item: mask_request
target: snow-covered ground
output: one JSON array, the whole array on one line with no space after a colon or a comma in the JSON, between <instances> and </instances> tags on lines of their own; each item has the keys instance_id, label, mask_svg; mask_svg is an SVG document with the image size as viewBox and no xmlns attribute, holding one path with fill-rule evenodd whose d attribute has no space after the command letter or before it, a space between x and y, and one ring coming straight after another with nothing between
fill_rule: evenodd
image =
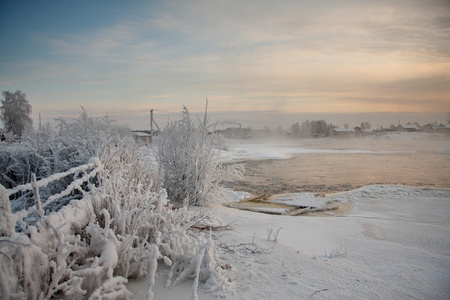
<instances>
[{"instance_id":1,"label":"snow-covered ground","mask_svg":"<svg viewBox=\"0 0 450 300\"><path fill-rule=\"evenodd\" d=\"M387 134L359 137L304 139L297 140L289 139L261 140L232 140L232 146L231 151L222 151L223 159L234 160L259 159L283 159L288 158L294 155L305 154L314 154L318 153L327 154L401 154L414 153L418 151L428 151L446 154L450 154L450 140L448 136L440 134L421 133L395 132Z\"/></svg>"},{"instance_id":2,"label":"snow-covered ground","mask_svg":"<svg viewBox=\"0 0 450 300\"><path fill-rule=\"evenodd\" d=\"M231 282L231 299L305 299L309 297L331 299L448 299L450 292L450 190L428 190L389 186L369 186L358 190L338 195L339 199L346 201L355 201L353 211L342 217L301 217L275 216L218 208L217 213L227 222L238 218L243 225L227 237L220 237L231 244L251 242L256 232L256 243L267 250L268 254L252 255L228 254L226 257L234 269L236 279ZM275 229L282 228L278 236L279 242L267 241L267 226Z\"/></svg>"},{"instance_id":3,"label":"snow-covered ground","mask_svg":"<svg viewBox=\"0 0 450 300\"><path fill-rule=\"evenodd\" d=\"M254 144L242 143L234 146L233 151L229 152L223 152L222 157L227 160L265 159L283 159L288 158L294 155L303 154L321 153L326 154L372 154L413 153L416 152L411 150L395 151L376 151L370 150L348 149L312 149L304 148L300 145L286 143L279 145L274 145L270 143L262 143Z\"/></svg>"},{"instance_id":4,"label":"snow-covered ground","mask_svg":"<svg viewBox=\"0 0 450 300\"><path fill-rule=\"evenodd\" d=\"M414 188L395 186L368 186L360 189L334 195L332 199L354 203L354 208L349 214L339 217L303 217L277 216L238 210L221 206L210 208L226 223L235 222L239 227L217 237L216 244L224 244L219 257L224 265L228 264L231 268L224 271L229 280L224 292L225 299L305 299L309 298L326 299L447 299L450 295L450 191L445 189ZM190 290L190 283L171 289L165 289L162 278L155 294L161 299L185 299ZM136 293L136 299L145 299L145 281L131 283L127 286ZM198 299L217 299L212 294L201 293ZM268 228L275 232L281 228L275 242L273 233L268 241ZM226 251L227 246L235 251Z\"/></svg>"},{"instance_id":5,"label":"snow-covered ground","mask_svg":"<svg viewBox=\"0 0 450 300\"><path fill-rule=\"evenodd\" d=\"M202 208L218 215L225 224L233 223L237 228L215 234L215 241L219 248L219 256L224 274L228 281L224 286L224 294L199 291L199 299L217 299L221 296L227 299L427 299L450 299L450 190L397 186L373 185L342 193L329 195L330 199L354 205L350 213L339 216L283 216L264 214L230 208L219 205L212 207ZM233 147L233 151L227 154L229 159L258 159L285 158L292 154L298 154L302 151L322 151L317 149L303 148L297 145L285 147L247 143ZM154 289L157 299L190 299L192 282L188 282L171 289L165 288L162 273ZM145 299L146 280L131 282L127 285L135 294L135 299ZM406 143L414 142L417 136L407 135L382 137ZM248 198L249 194L227 192L227 201ZM435 151L446 153L448 140ZM394 151L417 151L402 147L392 147ZM354 149L326 149L326 151L358 151ZM377 148L377 150L361 149L375 153L386 150Z\"/></svg>"}]
</instances>

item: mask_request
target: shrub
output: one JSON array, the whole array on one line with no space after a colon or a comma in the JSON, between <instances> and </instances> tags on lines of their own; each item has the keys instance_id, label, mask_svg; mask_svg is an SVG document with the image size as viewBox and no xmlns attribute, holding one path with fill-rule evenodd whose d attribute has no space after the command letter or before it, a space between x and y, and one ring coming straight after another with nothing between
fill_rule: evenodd
<instances>
[{"instance_id":1,"label":"shrub","mask_svg":"<svg viewBox=\"0 0 450 300\"><path fill-rule=\"evenodd\" d=\"M197 285L199 281L206 282L209 287L220 289L224 282L217 260L216 248L211 238L192 228L199 224L218 224L219 220L199 212L190 212L183 208L174 209L168 200L166 191L157 186L157 173L148 160L133 146L111 154L103 165L103 169L98 176L98 186L90 185L89 192L83 193L83 200L72 200L70 204L58 211L45 215L34 224L28 224L26 233L11 233L10 221L1 224L0 231L4 236L0 238L0 262L2 266L0 270L0 294L6 298L51 299L57 298L74 299L127 299L132 296L125 286L128 278L139 278L149 276L148 300L153 298L152 288L159 264L167 264L170 268L167 285L172 286L189 279L194 279ZM1 206L6 213L8 204L5 194L0 188ZM18 219L6 214L4 220ZM196 296L196 287L192 293Z\"/></svg>"},{"instance_id":2,"label":"shrub","mask_svg":"<svg viewBox=\"0 0 450 300\"><path fill-rule=\"evenodd\" d=\"M129 130L117 125L107 117L97 119L89 117L86 110L82 109L80 117L70 124L62 118L58 119L58 126L53 129L47 128L46 130L31 132L23 137L21 143L0 149L0 184L9 189L31 182L31 175L35 173L37 181L56 173L61 173L73 168L87 163L91 157L98 157L104 162L108 161L110 156L114 153L134 145ZM78 178L83 174L75 174L60 179L39 190L43 203L51 195L59 193L74 180ZM15 200L14 209L21 209L30 207L34 202L34 196L32 192L19 193L10 196L10 200ZM61 200L61 205L52 207L57 208L63 206L73 199L81 199L82 195L77 190Z\"/></svg>"},{"instance_id":3,"label":"shrub","mask_svg":"<svg viewBox=\"0 0 450 300\"><path fill-rule=\"evenodd\" d=\"M174 121L168 124L156 139L155 156L157 162L161 173L162 185L167 191L170 199L176 201L182 202L185 206L190 205L204 205L216 201L221 194L222 190L221 183L230 180L240 177L243 170L242 166L236 165L223 166L220 161L220 155L218 147L218 140L216 135L208 133L207 116L205 111L205 117L202 122L200 119L192 120L186 107L184 107L183 112L182 119L178 121Z\"/></svg>"},{"instance_id":4,"label":"shrub","mask_svg":"<svg viewBox=\"0 0 450 300\"><path fill-rule=\"evenodd\" d=\"M217 257L216 248L211 237L196 228L211 228L220 224L220 220L200 212L189 211L185 208L175 209L169 200L165 189L160 187L159 174L148 152L143 152L119 130L114 129L108 119L92 120L83 112L81 118L71 125L61 119L59 133L38 134L27 139L23 145L9 149L6 153L11 154L5 168L17 168L14 174L19 174L11 184L26 181L27 175L52 176L38 179L32 186L40 186L41 194L52 195L48 200L49 206L54 207L55 185L69 183L70 190L78 190L78 195L67 197L66 201L72 199L68 205L56 204L56 209L47 210L45 216L39 206L11 214L8 192L0 185L0 298L41 299L127 299L132 296L125 286L128 278L139 278L149 276L147 299L153 299L152 289L158 266L163 263L170 267L166 285L173 286L188 279L194 279L192 298L196 299L196 291L199 281L219 292L224 283ZM197 189L183 194L187 200L195 194L198 204L210 198L206 193L218 190L219 175L226 176L218 161L214 148L214 140L196 129L189 132L194 134L195 140L185 135L186 141L195 148L173 148L188 161L195 159L195 165L186 164L187 176L194 174L198 181ZM89 181L82 187L77 182L80 177L89 177L90 172L97 174L94 181ZM73 166L77 166L75 175L65 175L69 172L53 174L55 170L63 171ZM25 194L28 200L35 197L33 191ZM86 168L93 168L91 162L96 169L88 172ZM230 174L237 174L236 170L230 169ZM171 135L162 135L170 141Z\"/></svg>"}]
</instances>

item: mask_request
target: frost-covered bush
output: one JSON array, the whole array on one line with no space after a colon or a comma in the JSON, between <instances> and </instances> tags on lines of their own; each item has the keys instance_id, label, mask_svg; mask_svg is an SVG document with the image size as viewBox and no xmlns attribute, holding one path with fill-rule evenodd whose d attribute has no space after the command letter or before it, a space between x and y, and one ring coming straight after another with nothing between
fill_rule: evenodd
<instances>
[{"instance_id":1,"label":"frost-covered bush","mask_svg":"<svg viewBox=\"0 0 450 300\"><path fill-rule=\"evenodd\" d=\"M108 161L103 164L103 169L98 176L99 185L91 185L89 191L83 194L83 200L74 200L57 212L53 212L40 218L34 225L28 225L26 233L11 233L11 226L1 227L4 236L0 238L0 298L57 299L126 299L131 297L125 286L128 278L139 278L149 275L148 299L152 299L153 295L152 289L158 266L163 263L170 267L167 285L172 286L189 279L194 279L195 287L193 293L193 299L196 295L196 287L199 281L205 282L210 289L220 288L224 283L217 260L216 249L211 238L192 228L201 223L217 224L219 221L210 216L181 209L175 209L168 200L166 191L156 185L157 174L148 160L142 158L137 149L130 148L110 154ZM4 218L9 220L11 216L6 213L1 222ZM4 192L0 197L7 198Z\"/></svg>"},{"instance_id":2,"label":"frost-covered bush","mask_svg":"<svg viewBox=\"0 0 450 300\"><path fill-rule=\"evenodd\" d=\"M233 165L225 166L221 164L219 156L219 141L216 135L208 133L208 128L206 114L203 121L199 119L192 120L186 107L184 107L182 119L168 124L156 139L155 156L162 175L162 185L167 191L171 200L182 202L186 205L204 205L216 201L222 192L221 183L226 181L235 179L240 177L243 170L241 166Z\"/></svg>"},{"instance_id":3,"label":"frost-covered bush","mask_svg":"<svg viewBox=\"0 0 450 300\"><path fill-rule=\"evenodd\" d=\"M202 213L189 211L184 208L177 209L173 207L165 189L160 186L161 179L150 153L141 150L118 128L113 126L108 118L97 120L88 118L84 110L80 119L69 125L62 119L56 131L39 132L26 138L21 145L6 149L8 160L2 167L9 172L7 176L13 179L7 190L0 186L0 299L127 299L132 296L125 286L128 279L149 276L147 299L153 299L152 289L157 271L162 263L171 268L167 278L167 286L173 286L185 280L194 279L193 300L199 282L204 282L209 289L220 291L223 281L214 243L211 237L196 229L220 225L220 220ZM202 142L205 161L214 162L214 172L206 172L213 180L203 177L202 165L198 163L197 179L212 186L217 183L219 174L226 175L215 159L212 140L205 135ZM11 186L14 190L22 190L20 198L10 202ZM203 187L197 191L203 193L199 200L209 199L206 193L217 190ZM16 203L28 199L31 203L25 209ZM72 201L67 205L61 205L60 196ZM11 206L17 207L15 214L10 213ZM38 195L44 197L41 207ZM230 169L230 174L236 174L236 170ZM19 182L27 185L16 186Z\"/></svg>"},{"instance_id":4,"label":"frost-covered bush","mask_svg":"<svg viewBox=\"0 0 450 300\"><path fill-rule=\"evenodd\" d=\"M46 160L35 151L31 151L23 147L9 147L0 149L0 183L6 188L10 189L18 185L25 184L31 182L31 177L33 173L39 178L44 178L50 175L51 173Z\"/></svg>"},{"instance_id":5,"label":"frost-covered bush","mask_svg":"<svg viewBox=\"0 0 450 300\"><path fill-rule=\"evenodd\" d=\"M37 181L56 173L61 173L73 168L87 163L91 157L98 157L103 161L108 161L111 154L134 144L128 129L117 125L107 117L99 118L90 118L84 108L78 119L71 123L63 119L58 119L58 126L54 128L46 128L40 131L30 132L22 138L22 143L0 149L0 183L8 189L31 182L31 176L35 173ZM58 193L65 189L68 184L83 175L76 173L53 182L38 191L43 202L51 195ZM34 202L34 196L32 192L18 193L10 196L11 200L15 200L23 205L14 205L20 209L30 207ZM79 199L83 196L78 190L62 199L58 207L65 205L72 199Z\"/></svg>"}]
</instances>

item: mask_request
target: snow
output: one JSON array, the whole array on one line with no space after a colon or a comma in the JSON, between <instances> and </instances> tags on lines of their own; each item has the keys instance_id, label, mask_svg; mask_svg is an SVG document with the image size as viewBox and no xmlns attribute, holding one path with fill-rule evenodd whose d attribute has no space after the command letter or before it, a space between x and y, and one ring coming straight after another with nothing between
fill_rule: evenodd
<instances>
[{"instance_id":1,"label":"snow","mask_svg":"<svg viewBox=\"0 0 450 300\"><path fill-rule=\"evenodd\" d=\"M286 142L282 142L277 145L270 143L259 143L255 144L245 143L236 144L232 150L233 151L222 151L221 156L224 161L258 159L284 159L292 157L293 155L310 154L320 153L325 154L394 154L392 153L401 154L414 153L417 151L411 150L382 150L378 151L359 149L315 149L303 148L301 144L295 144Z\"/></svg>"},{"instance_id":2,"label":"snow","mask_svg":"<svg viewBox=\"0 0 450 300\"><path fill-rule=\"evenodd\" d=\"M313 139L301 139L296 141L291 139L265 140L230 140L233 145L230 151L221 151L221 158L226 161L256 159L287 159L294 155L311 154L404 154L415 153L419 151L434 151L435 147L439 149L435 152L448 154L448 149L449 141L448 136L442 134L418 132L391 132L393 133L367 135L363 137L353 137L343 138L333 137Z\"/></svg>"},{"instance_id":3,"label":"snow","mask_svg":"<svg viewBox=\"0 0 450 300\"><path fill-rule=\"evenodd\" d=\"M15 221L14 223L14 218L11 213L11 208L10 203L6 189L1 185L0 186L0 221L1 219L0 226L0 236L11 236L14 231Z\"/></svg>"},{"instance_id":4,"label":"snow","mask_svg":"<svg viewBox=\"0 0 450 300\"><path fill-rule=\"evenodd\" d=\"M440 153L443 154L450 154L450 148L448 148L441 150Z\"/></svg>"},{"instance_id":5,"label":"snow","mask_svg":"<svg viewBox=\"0 0 450 300\"><path fill-rule=\"evenodd\" d=\"M342 217L305 217L275 216L235 210L228 208L219 208L215 211L226 222L238 219L243 223L237 230L225 238L219 238L235 244L250 242L255 234L256 244L271 250L265 255L224 256L230 262L239 280L232 282L234 294L231 299L255 299L259 298L284 299L295 296L299 299L309 298L317 290L328 289L313 296L318 298L335 299L352 298L356 299L405 298L431 299L446 298L450 295L449 279L450 275L450 190L411 189L392 186L373 186L338 195L342 201L352 201L365 192L378 191L375 196L363 197L356 201L352 212ZM267 242L267 226L277 229L282 227L278 237L279 243ZM330 259L330 253L337 253L335 257ZM400 196L407 192L408 197Z\"/></svg>"},{"instance_id":6,"label":"snow","mask_svg":"<svg viewBox=\"0 0 450 300\"><path fill-rule=\"evenodd\" d=\"M402 128L407 129L411 129L420 130L420 129L417 125L413 124L407 124L405 125L399 125L399 127L401 126Z\"/></svg>"},{"instance_id":7,"label":"snow","mask_svg":"<svg viewBox=\"0 0 450 300\"><path fill-rule=\"evenodd\" d=\"M316 194L312 193L292 193L279 195L270 200L271 203L281 204L298 208L307 207L324 208L331 200L323 197L316 197Z\"/></svg>"},{"instance_id":8,"label":"snow","mask_svg":"<svg viewBox=\"0 0 450 300\"><path fill-rule=\"evenodd\" d=\"M434 299L450 299L450 190L386 185L372 185L346 192L319 197L311 193L300 193L279 195L270 200L286 205L301 206L323 206L332 200L354 206L349 213L337 216L300 216L278 215L256 212L218 205L202 208L211 211L223 220L223 224L236 224L236 229L214 235L214 241L219 247L219 260L222 266L229 266L223 270L228 281L224 287L224 299ZM412 153L418 150L410 145L431 136L418 133L397 133L379 137L371 137L362 141L368 143L367 148L352 148L353 140L346 140L351 145L343 149L309 148L295 143L262 143L254 144L240 141L230 152L222 152L222 158L226 160L261 159L284 159L306 153L369 153L374 154L397 153ZM186 282L172 289L164 288L164 280L157 278L154 289L156 295L162 299L186 299L192 290L191 285ZM226 190L223 203L235 202L251 198L249 194L237 191ZM129 282L127 287L135 293L135 299L145 299L145 282ZM217 296L207 293L199 286L198 299L221 299ZM379 142L388 143L388 149L369 148ZM277 237L268 239L268 232L279 232ZM448 154L448 146L435 151ZM269 210L281 212L284 208L265 208Z\"/></svg>"},{"instance_id":9,"label":"snow","mask_svg":"<svg viewBox=\"0 0 450 300\"><path fill-rule=\"evenodd\" d=\"M346 192L319 197L312 193L283 194L270 199L272 203L298 207L323 207L334 201L354 206L350 212L337 216L285 216L286 208L274 207L255 208L258 212L240 210L215 203L205 207L191 207L189 213L183 209L172 210L164 190L154 196L149 189L141 189L152 180L126 180L122 171L109 180L103 179L104 185L98 190L94 189L84 200L73 200L69 206L41 218L37 225L29 227L29 236L11 232L11 218L18 219L18 215L1 214L0 232L8 242L0 245L5 271L0 272L0 281L17 285L17 277L7 276L14 273L11 256L26 270L24 278L25 286L29 287L25 294L31 298L43 298L42 288L36 284L50 266L54 272L50 281L47 295L55 296L64 285L70 289L68 294L81 296L81 276L85 276L91 296L115 298L128 296L125 286L134 293L132 299L308 299L450 299L450 189L437 189L382 185L372 185ZM244 143L235 147L233 151L223 156L230 160L283 158L304 153L363 153L384 154L393 151L357 149L309 149L300 145L253 145ZM188 228L210 213L224 224L233 224L233 229L200 233L196 236L187 233ZM224 190L222 203L233 203L251 198L250 194L238 191ZM125 231L145 223L141 236L151 229L157 229L155 241L138 240L137 230ZM0 187L0 207L9 211L7 197L9 193ZM151 262L143 264L126 260L140 255L151 256ZM127 274L142 274L144 269L149 271L150 277L126 281ZM72 270L74 256L78 256L89 264ZM125 245L135 240L143 245L142 249L125 249ZM395 140L410 140L411 135L388 136ZM59 244L52 260L48 260L47 250L52 249ZM60 280L65 273L72 278L70 286ZM89 238L82 241L79 233L84 226ZM114 275L113 270L131 270ZM27 245L19 248L21 252L15 253L16 245ZM0 292L7 291L6 287L0 283ZM405 153L411 150L395 150L394 153ZM92 160L88 164L99 165L99 161ZM135 203L142 213L136 214ZM117 236L110 228L117 228ZM135 166L136 172L143 167ZM39 182L47 183L49 178Z\"/></svg>"},{"instance_id":10,"label":"snow","mask_svg":"<svg viewBox=\"0 0 450 300\"><path fill-rule=\"evenodd\" d=\"M279 215L286 214L289 212L289 209L280 207L272 207L260 206L256 206L254 207L249 207L239 208L245 210L262 213L269 214Z\"/></svg>"},{"instance_id":11,"label":"snow","mask_svg":"<svg viewBox=\"0 0 450 300\"><path fill-rule=\"evenodd\" d=\"M155 299L189 299L192 292L192 282L188 281L182 283L178 285L174 288L166 287L166 281L168 270L164 272L160 272L158 277L155 278L155 282L152 290L155 295ZM127 287L130 290L134 293L132 299L137 300L145 300L147 299L146 295L148 282L145 280L129 280ZM212 295L201 288L200 287L197 292L198 298L200 300L218 299Z\"/></svg>"},{"instance_id":12,"label":"snow","mask_svg":"<svg viewBox=\"0 0 450 300\"><path fill-rule=\"evenodd\" d=\"M40 180L36 182L36 187L39 188L43 187L47 185L51 182L61 179L67 176L68 175L84 171L90 168L96 167L101 165L101 163L98 158L91 158L87 164L72 168L68 171L52 175L47 178ZM10 195L15 193L19 191L24 191L33 189L32 184L33 183L27 183L29 184L20 185L16 187L9 190L8 193ZM69 194L71 190L70 189Z\"/></svg>"},{"instance_id":13,"label":"snow","mask_svg":"<svg viewBox=\"0 0 450 300\"><path fill-rule=\"evenodd\" d=\"M227 203L231 203L241 201L248 199L255 197L254 196L247 192L239 191L235 191L228 189L224 189L222 192L222 194L221 203L225 204Z\"/></svg>"},{"instance_id":14,"label":"snow","mask_svg":"<svg viewBox=\"0 0 450 300\"><path fill-rule=\"evenodd\" d=\"M216 244L239 245L251 245L263 251L259 253L247 251L245 246L235 252L219 251L219 258L223 264L230 264L230 269L225 271L230 281L225 291L225 299L305 299L311 297L322 299L387 299L447 299L450 295L450 190L393 186L367 186L356 190L332 195L330 199L347 203L353 203L354 207L350 213L339 217L278 216L234 209L222 206L209 208L220 217L225 224L233 222L239 224L236 229L216 237ZM188 286L165 290L163 281L157 281L154 291L162 299L186 299ZM268 227L279 232L278 241L267 240ZM137 294L142 287L134 281L127 286ZM217 299L210 294L206 294L199 288L199 299ZM310 199L310 195L302 197L294 195L293 199Z\"/></svg>"}]
</instances>

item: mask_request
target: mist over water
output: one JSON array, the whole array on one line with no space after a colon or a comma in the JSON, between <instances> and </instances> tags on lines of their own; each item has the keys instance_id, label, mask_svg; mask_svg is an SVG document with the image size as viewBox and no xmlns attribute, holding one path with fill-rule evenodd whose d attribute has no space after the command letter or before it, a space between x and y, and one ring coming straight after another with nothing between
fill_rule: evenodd
<instances>
[{"instance_id":1,"label":"mist over water","mask_svg":"<svg viewBox=\"0 0 450 300\"><path fill-rule=\"evenodd\" d=\"M296 123L301 123L307 120L324 120L337 126L343 129L343 124L347 123L351 126L358 126L363 122L369 122L374 130L382 126L386 128L392 124L396 125L403 124L410 122L417 122L422 125L435 122L440 123L445 123L447 116L447 112L390 112L350 113L321 113L317 112L299 113L293 113L274 110L275 111L259 111L237 112L210 112L210 118L212 122L219 120L219 128L224 128L232 126L232 124L238 124L244 128L251 127L254 129L261 129L267 126L273 129L280 125L284 130Z\"/></svg>"},{"instance_id":2,"label":"mist over water","mask_svg":"<svg viewBox=\"0 0 450 300\"><path fill-rule=\"evenodd\" d=\"M414 133L391 133L381 135L360 137L342 138L334 137L328 138L308 139L234 140L234 159L243 160L246 167L246 172L241 182L237 183L234 189L243 189L249 192L264 193L277 193L303 191L316 192L334 192L352 189L366 185L377 184L423 186L441 188L450 188L450 137L442 134Z\"/></svg>"}]
</instances>

